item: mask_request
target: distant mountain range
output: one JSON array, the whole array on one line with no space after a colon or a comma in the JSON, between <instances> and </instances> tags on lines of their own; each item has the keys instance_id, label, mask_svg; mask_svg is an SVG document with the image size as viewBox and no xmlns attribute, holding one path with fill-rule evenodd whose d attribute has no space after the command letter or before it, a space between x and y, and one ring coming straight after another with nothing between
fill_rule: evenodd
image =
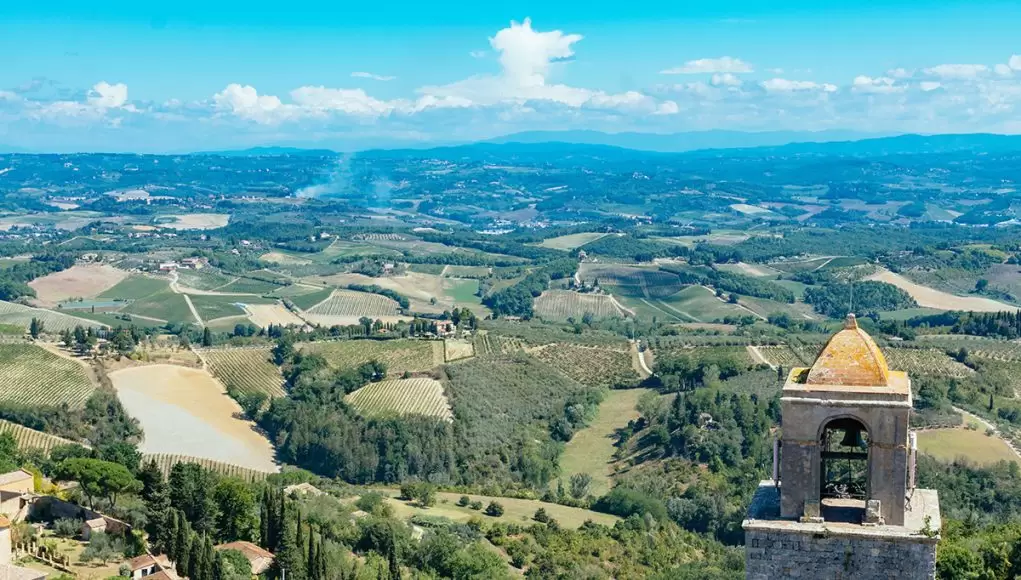
<instances>
[{"instance_id":1,"label":"distant mountain range","mask_svg":"<svg viewBox=\"0 0 1021 580\"><path fill-rule=\"evenodd\" d=\"M334 156L341 152L370 151L379 154L384 151L401 151L407 153L432 149L469 153L474 148L481 151L500 152L555 153L583 146L589 151L599 148L625 155L628 150L662 154L719 155L814 155L873 156L971 151L977 154L1021 151L1021 135L1005 135L984 133L936 135L885 135L837 130L813 132L779 131L763 132L711 131L665 134L629 132L617 133L580 130L576 131L527 131L475 142L453 143L394 140L376 137L369 140L350 139L335 143L322 143L320 147L306 148L300 144L257 147L239 150L208 151L197 154L240 156ZM0 153L30 153L25 149L0 145Z\"/></svg>"}]
</instances>

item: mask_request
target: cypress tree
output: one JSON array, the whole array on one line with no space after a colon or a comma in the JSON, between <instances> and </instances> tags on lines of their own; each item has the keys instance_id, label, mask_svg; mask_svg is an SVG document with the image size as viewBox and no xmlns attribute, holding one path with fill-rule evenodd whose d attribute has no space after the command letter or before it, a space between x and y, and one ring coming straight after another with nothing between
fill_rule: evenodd
<instances>
[{"instance_id":1,"label":"cypress tree","mask_svg":"<svg viewBox=\"0 0 1021 580\"><path fill-rule=\"evenodd\" d=\"M262 499L260 507L260 544L263 548L270 549L271 544L270 539L270 521L269 508L268 510L269 501L268 497L269 491L268 489L263 489Z\"/></svg>"},{"instance_id":2,"label":"cypress tree","mask_svg":"<svg viewBox=\"0 0 1021 580\"><path fill-rule=\"evenodd\" d=\"M306 560L307 580L319 580L317 566L316 537L310 526L308 549L308 552Z\"/></svg>"},{"instance_id":3,"label":"cypress tree","mask_svg":"<svg viewBox=\"0 0 1021 580\"><path fill-rule=\"evenodd\" d=\"M170 510L168 520L168 529L162 534L164 536L164 550L171 561L177 561L177 539L179 531L179 519L175 511Z\"/></svg>"},{"instance_id":4,"label":"cypress tree","mask_svg":"<svg viewBox=\"0 0 1021 580\"><path fill-rule=\"evenodd\" d=\"M306 557L306 551L308 548L305 541L305 537L304 528L302 520L302 515L300 509L297 510L296 523L296 546L298 553L300 553L303 559Z\"/></svg>"},{"instance_id":5,"label":"cypress tree","mask_svg":"<svg viewBox=\"0 0 1021 580\"><path fill-rule=\"evenodd\" d=\"M188 577L192 580L203 580L204 563L203 538L193 533L190 545L190 552L188 566Z\"/></svg>"},{"instance_id":6,"label":"cypress tree","mask_svg":"<svg viewBox=\"0 0 1021 580\"><path fill-rule=\"evenodd\" d=\"M190 571L191 541L191 532L185 526L180 529L187 533L182 534L178 546L178 556L175 562L175 570L179 576L188 576Z\"/></svg>"}]
</instances>

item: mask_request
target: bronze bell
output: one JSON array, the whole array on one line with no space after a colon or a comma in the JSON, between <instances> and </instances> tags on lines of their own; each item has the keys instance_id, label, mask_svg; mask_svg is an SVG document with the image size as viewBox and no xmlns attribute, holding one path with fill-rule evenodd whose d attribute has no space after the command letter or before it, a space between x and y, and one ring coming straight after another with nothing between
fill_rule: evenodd
<instances>
[{"instance_id":1,"label":"bronze bell","mask_svg":"<svg viewBox=\"0 0 1021 580\"><path fill-rule=\"evenodd\" d=\"M863 446L863 442L861 438L861 433L859 429L853 427L849 427L844 430L844 436L840 444L842 447L859 447Z\"/></svg>"}]
</instances>

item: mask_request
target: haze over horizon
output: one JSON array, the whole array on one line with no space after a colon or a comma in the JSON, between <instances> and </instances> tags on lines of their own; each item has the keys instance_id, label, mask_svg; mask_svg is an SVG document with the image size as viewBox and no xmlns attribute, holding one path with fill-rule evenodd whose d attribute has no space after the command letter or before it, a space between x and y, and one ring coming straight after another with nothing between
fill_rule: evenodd
<instances>
[{"instance_id":1,"label":"haze over horizon","mask_svg":"<svg viewBox=\"0 0 1021 580\"><path fill-rule=\"evenodd\" d=\"M1021 133L1021 43L1010 23L1021 17L1021 6L1006 3L916 2L732 2L724 6L700 5L518 2L511 6L477 6L458 1L430 7L400 1L384 10L306 2L280 13L232 0L212 6L192 0L141 5L118 0L88 7L61 0L44 4L0 6L0 54L10 55L0 73L0 145L12 150L177 152L282 145L343 149L464 143L528 131L590 131L668 134L713 131L819 133L877 136L905 133Z\"/></svg>"}]
</instances>

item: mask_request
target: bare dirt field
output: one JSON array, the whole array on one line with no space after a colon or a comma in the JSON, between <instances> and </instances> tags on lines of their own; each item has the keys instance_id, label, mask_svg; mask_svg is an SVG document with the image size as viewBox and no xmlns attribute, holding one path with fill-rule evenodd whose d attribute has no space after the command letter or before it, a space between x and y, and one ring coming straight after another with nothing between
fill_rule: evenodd
<instances>
[{"instance_id":1,"label":"bare dirt field","mask_svg":"<svg viewBox=\"0 0 1021 580\"><path fill-rule=\"evenodd\" d=\"M164 216L169 217L176 218L176 221L168 223L160 224L163 227L177 230L210 229L214 229L226 226L228 224L230 216L227 214L203 214L187 214Z\"/></svg>"},{"instance_id":2,"label":"bare dirt field","mask_svg":"<svg viewBox=\"0 0 1021 580\"><path fill-rule=\"evenodd\" d=\"M122 270L106 265L88 265L84 266L74 266L66 270L58 272L33 280L29 284L37 293L37 303L43 306L52 307L58 303L73 298L92 298L111 288L126 278L129 274Z\"/></svg>"},{"instance_id":3,"label":"bare dirt field","mask_svg":"<svg viewBox=\"0 0 1021 580\"><path fill-rule=\"evenodd\" d=\"M140 450L145 453L166 453L186 455L215 460L264 471L276 471L273 449L269 441L255 430L253 423L237 418L242 409L206 371L169 365L149 365L116 371L109 374L120 399L129 414L139 420L146 435Z\"/></svg>"},{"instance_id":4,"label":"bare dirt field","mask_svg":"<svg viewBox=\"0 0 1021 580\"><path fill-rule=\"evenodd\" d=\"M266 304L260 305L250 304L246 304L244 308L248 314L251 322L257 326L265 328L272 324L275 325L305 325L304 321L295 315L286 308L278 304Z\"/></svg>"},{"instance_id":5,"label":"bare dirt field","mask_svg":"<svg viewBox=\"0 0 1021 580\"><path fill-rule=\"evenodd\" d=\"M262 255L259 259L264 262L274 263L282 265L307 265L312 263L311 261L279 252L269 252Z\"/></svg>"},{"instance_id":6,"label":"bare dirt field","mask_svg":"<svg viewBox=\"0 0 1021 580\"><path fill-rule=\"evenodd\" d=\"M985 312L1014 311L1018 308L987 298L974 296L964 297L954 295L912 282L903 276L884 269L870 275L867 279L889 283L902 289L909 294L918 302L919 306L944 310L959 310Z\"/></svg>"}]
</instances>

